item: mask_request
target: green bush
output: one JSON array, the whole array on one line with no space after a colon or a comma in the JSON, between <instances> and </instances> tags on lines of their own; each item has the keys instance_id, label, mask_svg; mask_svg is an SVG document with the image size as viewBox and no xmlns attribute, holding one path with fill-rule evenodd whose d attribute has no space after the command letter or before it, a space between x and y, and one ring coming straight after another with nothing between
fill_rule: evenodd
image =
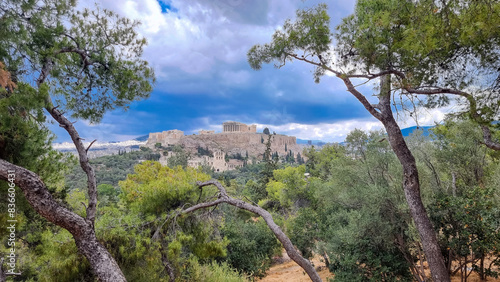
<instances>
[{"instance_id":1,"label":"green bush","mask_svg":"<svg viewBox=\"0 0 500 282\"><path fill-rule=\"evenodd\" d=\"M251 218L245 221L238 219L231 219L230 217L222 231L223 235L230 241L226 260L232 267L254 276L261 277L270 266L272 256L281 249L281 245L277 240L264 221L260 218L256 221Z\"/></svg>"},{"instance_id":2,"label":"green bush","mask_svg":"<svg viewBox=\"0 0 500 282\"><path fill-rule=\"evenodd\" d=\"M189 261L189 265L187 269L188 274L182 280L193 282L203 281L204 282L242 282L249 281L246 276L231 268L226 262L220 263L214 262L207 264L200 264L196 258L194 258Z\"/></svg>"}]
</instances>

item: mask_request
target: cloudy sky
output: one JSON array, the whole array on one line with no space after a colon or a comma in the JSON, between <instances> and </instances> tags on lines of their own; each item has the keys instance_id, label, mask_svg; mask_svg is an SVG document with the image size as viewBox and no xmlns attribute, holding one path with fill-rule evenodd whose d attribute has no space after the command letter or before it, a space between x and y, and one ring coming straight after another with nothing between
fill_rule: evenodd
<instances>
[{"instance_id":1,"label":"cloudy sky","mask_svg":"<svg viewBox=\"0 0 500 282\"><path fill-rule=\"evenodd\" d=\"M246 61L246 53L254 45L269 42L275 29L282 25L285 19L294 18L296 9L315 5L315 1L305 0L129 0L125 1L97 0L98 6L115 11L123 16L141 21L139 33L149 41L143 55L155 69L157 80L154 90L148 100L135 102L127 112L117 111L108 113L100 124L95 125L81 120L75 124L83 137L89 140L110 141L121 141L154 132L176 129L182 130L187 134L197 133L200 129L222 131L222 122L231 120L256 125L260 132L265 126L278 133L296 136L297 138L339 142L343 141L347 133L355 128L366 130L382 128L380 123L370 116L357 100L347 92L342 82L334 77L325 77L319 85L314 83L310 66L299 62L289 64L280 70L269 64L259 71L252 70ZM328 2L333 27L353 11L354 1L333 0ZM419 125L431 125L443 118L443 111L421 110ZM54 125L53 130L58 136L57 142L69 141L67 134ZM409 127L416 122L403 115L399 120L402 127ZM92 8L95 1L88 0L79 2L80 7Z\"/></svg>"}]
</instances>

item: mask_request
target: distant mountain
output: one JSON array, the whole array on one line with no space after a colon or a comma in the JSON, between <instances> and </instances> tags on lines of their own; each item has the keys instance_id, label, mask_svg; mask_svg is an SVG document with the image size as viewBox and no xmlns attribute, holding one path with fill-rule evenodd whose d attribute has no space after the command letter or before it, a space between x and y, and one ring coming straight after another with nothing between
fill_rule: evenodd
<instances>
[{"instance_id":1,"label":"distant mountain","mask_svg":"<svg viewBox=\"0 0 500 282\"><path fill-rule=\"evenodd\" d=\"M89 151L90 158L95 158L101 156L116 154L126 151L127 152L138 150L141 146L145 146L150 135L143 135L131 140L118 142L114 141L106 142L97 142L92 145ZM407 137L418 129L423 130L424 137L431 135L429 130L435 126L412 126L401 130L404 137ZM63 142L65 143L54 143L53 147L59 151L77 153L73 143ZM296 141L298 145L308 145L310 141L311 144L320 147L329 143L321 140L314 140L298 139L297 137ZM87 147L90 143L88 142L83 145ZM339 144L344 145L344 141Z\"/></svg>"},{"instance_id":2,"label":"distant mountain","mask_svg":"<svg viewBox=\"0 0 500 282\"><path fill-rule=\"evenodd\" d=\"M132 140L140 141L143 142L148 140L149 136L150 135L144 135L139 137L138 137Z\"/></svg>"},{"instance_id":3,"label":"distant mountain","mask_svg":"<svg viewBox=\"0 0 500 282\"><path fill-rule=\"evenodd\" d=\"M97 142L93 143L89 150L89 157L94 158L108 155L117 154L120 152L128 152L138 150L147 143L144 141L139 141L135 139L131 140L116 142L118 141L104 142ZM76 154L76 149L74 143L64 142L62 143L54 143L53 148L59 151L64 152L70 152ZM90 142L84 142L83 146L88 147L90 144Z\"/></svg>"},{"instance_id":4,"label":"distant mountain","mask_svg":"<svg viewBox=\"0 0 500 282\"><path fill-rule=\"evenodd\" d=\"M407 128L401 129L401 131L404 137L408 137L409 136L415 131L418 129L423 131L423 135L426 136L428 136L432 133L428 130L435 127L436 126L413 126Z\"/></svg>"},{"instance_id":5,"label":"distant mountain","mask_svg":"<svg viewBox=\"0 0 500 282\"><path fill-rule=\"evenodd\" d=\"M297 144L305 144L305 145L309 144L309 141L311 141L312 145L315 145L325 143L324 141L320 140L308 140L300 139L296 139Z\"/></svg>"}]
</instances>

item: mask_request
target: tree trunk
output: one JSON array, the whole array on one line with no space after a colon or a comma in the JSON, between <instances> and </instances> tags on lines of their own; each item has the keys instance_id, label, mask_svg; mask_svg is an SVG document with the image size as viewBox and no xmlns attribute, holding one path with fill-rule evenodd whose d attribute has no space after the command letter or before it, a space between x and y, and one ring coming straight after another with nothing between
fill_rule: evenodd
<instances>
[{"instance_id":1,"label":"tree trunk","mask_svg":"<svg viewBox=\"0 0 500 282\"><path fill-rule=\"evenodd\" d=\"M59 204L52 196L43 182L37 174L26 169L12 164L4 160L0 159L0 179L7 180L9 172L15 175L14 182L22 191L30 205L35 209L35 211L51 222L69 231L74 238L78 249L88 260L93 271L97 278L101 281L126 281L124 275L116 262L109 252L99 243L95 234L92 220L85 219L64 207Z\"/></svg>"},{"instance_id":2,"label":"tree trunk","mask_svg":"<svg viewBox=\"0 0 500 282\"><path fill-rule=\"evenodd\" d=\"M420 192L419 178L415 160L407 146L402 135L399 127L391 114L391 119L384 123L391 145L400 162L403 167L404 179L403 186L405 195L410 211L412 217L414 221L419 234L428 263L431 270L432 277L434 282L443 281L450 281L449 275L444 262L436 236L435 232L431 223L421 199Z\"/></svg>"},{"instance_id":3,"label":"tree trunk","mask_svg":"<svg viewBox=\"0 0 500 282\"><path fill-rule=\"evenodd\" d=\"M386 130L391 147L399 160L403 168L403 186L406 199L413 219L417 228L431 273L434 282L443 281L451 281L437 240L436 235L421 199L420 190L419 177L415 159L408 147L401 132L401 130L393 116L390 100L390 78L387 76L381 79L381 93L379 97L380 102L379 106L381 111L381 120Z\"/></svg>"}]
</instances>

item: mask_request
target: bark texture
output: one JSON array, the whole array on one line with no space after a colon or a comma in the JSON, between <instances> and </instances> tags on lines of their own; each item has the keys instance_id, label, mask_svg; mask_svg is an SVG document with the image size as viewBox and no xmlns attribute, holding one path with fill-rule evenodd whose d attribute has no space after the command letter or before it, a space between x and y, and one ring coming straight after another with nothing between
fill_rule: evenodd
<instances>
[{"instance_id":1,"label":"bark texture","mask_svg":"<svg viewBox=\"0 0 500 282\"><path fill-rule=\"evenodd\" d=\"M205 182L198 182L197 184L201 187L212 185L216 186L219 191L219 198L213 202L201 203L184 210L180 213L188 213L200 209L224 203L232 205L238 208L250 211L262 217L268 226L282 244L290 258L298 264L308 275L312 281L317 282L322 281L315 269L308 259L303 258L295 248L290 240L281 229L274 221L271 214L261 207L255 206L241 200L233 198L227 195L225 188L216 180L212 180Z\"/></svg>"},{"instance_id":2,"label":"bark texture","mask_svg":"<svg viewBox=\"0 0 500 282\"><path fill-rule=\"evenodd\" d=\"M45 107L47 111L59 124L63 128L67 131L75 145L78 155L80 165L87 176L88 192L89 200L86 209L86 219L80 216L56 202L39 176L28 170L10 163L4 160L0 159L0 179L6 180L8 170L15 170L16 178L15 183L23 192L30 205L42 216L53 223L69 231L74 238L79 252L87 258L94 274L101 281L127 281L118 265L111 255L99 242L95 234L94 225L96 215L97 201L97 187L95 173L89 162L87 154L89 147L85 148L79 135L73 124L53 104L50 97L48 95ZM46 80L54 65L52 60L49 58L43 63L40 74L36 82L39 89ZM80 55L83 55L76 50L67 50L63 49L58 53L65 52L74 52Z\"/></svg>"},{"instance_id":3,"label":"bark texture","mask_svg":"<svg viewBox=\"0 0 500 282\"><path fill-rule=\"evenodd\" d=\"M420 193L419 177L415 159L408 147L401 132L401 129L394 118L391 107L390 98L391 93L389 76L385 76L381 78L381 92L379 96L379 103L378 107L381 112L381 121L385 128L392 148L403 168L403 186L405 195L410 211L410 213L414 221L430 268L433 281L451 281L437 240L436 234L423 204Z\"/></svg>"},{"instance_id":4,"label":"bark texture","mask_svg":"<svg viewBox=\"0 0 500 282\"><path fill-rule=\"evenodd\" d=\"M93 222L78 215L59 204L52 196L43 182L38 175L33 172L0 159L0 179L4 180L8 180L8 171L14 171L16 176L14 183L21 189L27 200L34 209L38 213L51 222L69 231L74 238L79 251L88 259L94 273L100 281L126 281L124 276L118 265L107 250L100 244L96 237L94 229Z\"/></svg>"},{"instance_id":5,"label":"bark texture","mask_svg":"<svg viewBox=\"0 0 500 282\"><path fill-rule=\"evenodd\" d=\"M391 69L374 74L347 74L331 68L319 55L317 60L312 59L285 51L286 56L314 65L332 73L344 82L348 91L361 103L370 114L382 122L388 135L390 144L403 168L403 186L406 199L409 206L411 216L414 221L421 240L426 258L428 262L432 277L434 282L450 281L450 277L444 262L437 240L436 234L431 223L421 199L420 190L419 178L415 160L405 141L400 129L393 115L391 107L391 75L395 75L403 79L405 78L405 73ZM378 104L371 104L368 100L365 95L358 91L350 79L359 78L367 79L368 81L379 78L381 85ZM425 89L413 89L408 86L403 89L409 93L425 95L450 94L461 96L467 99L470 103L471 111L476 109L476 102L470 94L457 90L447 88ZM491 148L495 148L495 144L491 139L491 134L489 134L489 128L483 126L483 132L486 142L485 144Z\"/></svg>"}]
</instances>

